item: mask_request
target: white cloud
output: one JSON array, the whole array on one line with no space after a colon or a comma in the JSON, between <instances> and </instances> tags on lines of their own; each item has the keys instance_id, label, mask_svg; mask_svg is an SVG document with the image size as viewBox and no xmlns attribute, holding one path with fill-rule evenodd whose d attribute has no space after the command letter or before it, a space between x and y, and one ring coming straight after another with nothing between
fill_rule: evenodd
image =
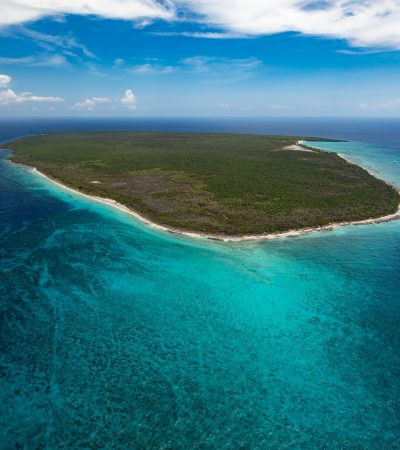
<instances>
[{"instance_id":1,"label":"white cloud","mask_svg":"<svg viewBox=\"0 0 400 450\"><path fill-rule=\"evenodd\" d=\"M386 53L393 52L393 50L391 49L385 49L387 50L381 49L357 49L353 50L349 49L338 49L340 50L336 50L336 53L347 55L366 55L380 53Z\"/></svg>"},{"instance_id":2,"label":"white cloud","mask_svg":"<svg viewBox=\"0 0 400 450\"><path fill-rule=\"evenodd\" d=\"M129 69L128 70L133 73L140 74L168 74L172 73L176 71L176 68L171 66L165 66L158 64L154 64L147 63L143 64L134 66Z\"/></svg>"},{"instance_id":3,"label":"white cloud","mask_svg":"<svg viewBox=\"0 0 400 450\"><path fill-rule=\"evenodd\" d=\"M231 32L252 36L293 31L305 34L347 39L351 44L358 46L386 46L400 48L400 0L292 0L230 0L217 1L213 0L185 0L184 3L208 23Z\"/></svg>"},{"instance_id":4,"label":"white cloud","mask_svg":"<svg viewBox=\"0 0 400 450\"><path fill-rule=\"evenodd\" d=\"M208 75L218 75L225 74L230 77L233 75L236 76L250 76L254 73L256 69L262 65L262 61L260 59L252 57L248 58L240 58L236 59L232 58L219 58L203 56L195 56L193 57L185 58L180 61L183 67L198 73L205 73Z\"/></svg>"},{"instance_id":5,"label":"white cloud","mask_svg":"<svg viewBox=\"0 0 400 450\"><path fill-rule=\"evenodd\" d=\"M123 97L121 98L120 102L129 109L134 110L136 109L136 105L137 101L135 94L129 89L128 88L125 92Z\"/></svg>"},{"instance_id":6,"label":"white cloud","mask_svg":"<svg viewBox=\"0 0 400 450\"><path fill-rule=\"evenodd\" d=\"M7 25L36 20L42 17L49 16L56 16L61 14L92 15L113 19L142 20L145 18L154 19L171 19L174 15L172 2L166 0L163 5L155 0L87 0L83 1L60 0L1 0L0 7L0 25Z\"/></svg>"},{"instance_id":7,"label":"white cloud","mask_svg":"<svg viewBox=\"0 0 400 450\"><path fill-rule=\"evenodd\" d=\"M83 2L67 0L0 0L0 25L15 24L35 20L45 16L54 16L66 14L92 15L114 19L133 20L143 25L150 23L152 19L178 20L178 11L184 11L187 16L207 26L216 27L229 35L256 36L292 31L310 35L347 39L353 46L366 47L383 47L400 49L400 0L232 0L166 0L162 2L155 0L87 0ZM216 38L218 33L211 31L208 38ZM207 32L198 34L198 37L207 37Z\"/></svg>"},{"instance_id":8,"label":"white cloud","mask_svg":"<svg viewBox=\"0 0 400 450\"><path fill-rule=\"evenodd\" d=\"M65 58L61 55L55 55L51 56L30 56L14 58L12 57L0 57L0 64L7 65L14 65L36 67L54 67L67 65L68 63Z\"/></svg>"},{"instance_id":9,"label":"white cloud","mask_svg":"<svg viewBox=\"0 0 400 450\"><path fill-rule=\"evenodd\" d=\"M99 109L115 110L124 106L132 110L135 110L137 101L136 97L132 90L129 89L124 92L123 98L94 97L88 98L81 102L77 103L71 108L75 110L80 110L93 111Z\"/></svg>"},{"instance_id":10,"label":"white cloud","mask_svg":"<svg viewBox=\"0 0 400 450\"><path fill-rule=\"evenodd\" d=\"M29 92L23 92L19 94L9 88L8 89L4 89L0 91L0 104L7 105L12 104L16 104L28 102L43 102L57 103L65 101L61 97L39 96L33 95Z\"/></svg>"},{"instance_id":11,"label":"white cloud","mask_svg":"<svg viewBox=\"0 0 400 450\"><path fill-rule=\"evenodd\" d=\"M3 29L1 33L10 36L17 37L21 36L26 37L41 47L52 53L61 52L67 55L79 58L79 55L83 55L88 58L92 59L96 59L96 56L84 45L79 42L73 37L69 35L68 36L47 34L32 30L22 25L9 28Z\"/></svg>"},{"instance_id":12,"label":"white cloud","mask_svg":"<svg viewBox=\"0 0 400 450\"><path fill-rule=\"evenodd\" d=\"M252 76L255 72L262 64L261 60L253 57L247 58L222 58L197 55L198 56L189 57L178 60L174 65L164 65L162 61L155 59L151 61L125 68L127 72L140 75L165 75L186 72L191 72L198 75L215 76L226 76L230 78L239 76L244 77Z\"/></svg>"},{"instance_id":13,"label":"white cloud","mask_svg":"<svg viewBox=\"0 0 400 450\"><path fill-rule=\"evenodd\" d=\"M180 36L193 38L216 39L235 39L243 37L242 35L237 33L221 32L195 32L181 31L179 32L152 32L151 34L158 36Z\"/></svg>"},{"instance_id":14,"label":"white cloud","mask_svg":"<svg viewBox=\"0 0 400 450\"><path fill-rule=\"evenodd\" d=\"M75 104L72 108L78 110L86 110L93 111L96 106L96 105L100 104L109 103L113 102L113 100L109 98L101 97L91 97L93 98L88 98L82 102L79 102Z\"/></svg>"},{"instance_id":15,"label":"white cloud","mask_svg":"<svg viewBox=\"0 0 400 450\"><path fill-rule=\"evenodd\" d=\"M11 77L7 75L3 74L0 74L0 87L3 87L7 85L11 82Z\"/></svg>"}]
</instances>

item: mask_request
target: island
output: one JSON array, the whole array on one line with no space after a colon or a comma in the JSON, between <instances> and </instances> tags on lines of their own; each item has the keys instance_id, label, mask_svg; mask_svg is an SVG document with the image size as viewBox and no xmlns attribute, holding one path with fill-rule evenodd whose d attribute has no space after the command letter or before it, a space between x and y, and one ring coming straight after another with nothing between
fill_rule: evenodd
<instances>
[{"instance_id":1,"label":"island","mask_svg":"<svg viewBox=\"0 0 400 450\"><path fill-rule=\"evenodd\" d=\"M299 145L300 140L323 140L314 138L261 135L210 133L128 132L76 132L43 134L18 139L2 146L12 150L11 161L33 167L52 180L94 198L108 199L115 204L131 210L137 217L171 231L205 236L215 238L269 236L348 223L365 223L397 217L400 199L398 191L394 187L360 167L345 160L337 154Z\"/></svg>"}]
</instances>

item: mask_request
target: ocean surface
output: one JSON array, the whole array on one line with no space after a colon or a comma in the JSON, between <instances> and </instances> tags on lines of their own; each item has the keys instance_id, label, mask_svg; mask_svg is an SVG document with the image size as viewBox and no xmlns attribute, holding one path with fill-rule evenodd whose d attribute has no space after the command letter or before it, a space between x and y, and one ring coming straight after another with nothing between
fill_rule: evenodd
<instances>
[{"instance_id":1,"label":"ocean surface","mask_svg":"<svg viewBox=\"0 0 400 450\"><path fill-rule=\"evenodd\" d=\"M0 161L0 449L396 449L400 448L400 222L348 227L297 237L258 243L223 243L195 240L155 231L111 207L93 202L56 187L25 168L9 163L3 150ZM0 119L0 140L4 142L19 136L48 131L117 129L244 132L307 135L346 139L351 142L318 144L323 148L340 152L400 187L400 120L214 118L137 119Z\"/></svg>"}]
</instances>

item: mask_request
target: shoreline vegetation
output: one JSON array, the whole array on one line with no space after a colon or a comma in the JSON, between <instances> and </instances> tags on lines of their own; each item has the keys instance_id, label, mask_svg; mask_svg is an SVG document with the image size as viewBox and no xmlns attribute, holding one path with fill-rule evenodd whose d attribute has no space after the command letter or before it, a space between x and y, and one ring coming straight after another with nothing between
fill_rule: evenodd
<instances>
[{"instance_id":1,"label":"shoreline vegetation","mask_svg":"<svg viewBox=\"0 0 400 450\"><path fill-rule=\"evenodd\" d=\"M327 224L323 226L300 229L290 230L282 232L271 233L256 235L230 236L191 232L161 225L151 221L138 213L113 199L99 197L87 194L63 184L56 180L52 179L35 168L31 168L33 172L59 187L89 199L115 208L134 217L136 219L154 229L173 234L177 234L189 237L227 242L255 241L268 240L287 237L295 237L314 232L331 231L338 227L344 226L361 225L382 223L400 219L400 203L396 212L385 216L357 221L353 221Z\"/></svg>"},{"instance_id":2,"label":"shoreline vegetation","mask_svg":"<svg viewBox=\"0 0 400 450\"><path fill-rule=\"evenodd\" d=\"M281 153L308 155L312 153L332 155L339 159L349 168L357 168L357 173L366 173L370 179L380 183L380 189L383 184L391 195L389 198L396 201L396 207L387 207L384 214L353 220L332 221L321 225L299 227L273 231L235 234L231 234L223 232L212 232L186 229L159 222L137 210L130 205L128 206L117 200L103 195L96 195L69 183L43 171L43 168L28 162L25 158L16 157L15 150L15 142L22 142L19 140L2 146L12 149L13 153L10 158L12 162L21 163L32 168L32 171L54 184L69 191L100 203L112 206L157 230L189 237L231 242L267 240L286 237L293 237L317 231L328 231L340 226L359 225L378 223L399 219L400 213L399 192L391 185L385 181L379 179L369 171L354 164L340 154L324 152L318 149L310 147L308 139L300 138L292 138L284 137L285 145L280 148ZM97 178L89 181L93 189L102 184ZM307 140L307 144L302 143L302 139ZM30 138L22 138L23 141ZM319 142L325 139L318 139Z\"/></svg>"}]
</instances>

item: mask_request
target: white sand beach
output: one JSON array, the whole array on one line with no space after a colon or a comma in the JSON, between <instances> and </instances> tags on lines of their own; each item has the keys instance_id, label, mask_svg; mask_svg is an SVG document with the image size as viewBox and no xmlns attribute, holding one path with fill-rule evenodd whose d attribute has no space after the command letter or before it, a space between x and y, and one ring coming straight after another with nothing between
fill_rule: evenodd
<instances>
[{"instance_id":1,"label":"white sand beach","mask_svg":"<svg viewBox=\"0 0 400 450\"><path fill-rule=\"evenodd\" d=\"M150 226L151 228L170 233L177 234L193 238L216 240L226 242L257 241L299 236L314 232L319 232L332 230L337 227L356 225L360 225L375 224L400 219L400 203L396 212L392 214L376 218L372 218L358 221L348 221L328 224L324 226L290 230L283 232L261 234L253 235L233 236L192 232L161 225L151 221L137 212L112 199L90 195L65 185L49 177L35 168L32 171L42 177L61 188L94 201L115 207L119 210ZM339 155L344 159L349 162L343 155Z\"/></svg>"}]
</instances>

